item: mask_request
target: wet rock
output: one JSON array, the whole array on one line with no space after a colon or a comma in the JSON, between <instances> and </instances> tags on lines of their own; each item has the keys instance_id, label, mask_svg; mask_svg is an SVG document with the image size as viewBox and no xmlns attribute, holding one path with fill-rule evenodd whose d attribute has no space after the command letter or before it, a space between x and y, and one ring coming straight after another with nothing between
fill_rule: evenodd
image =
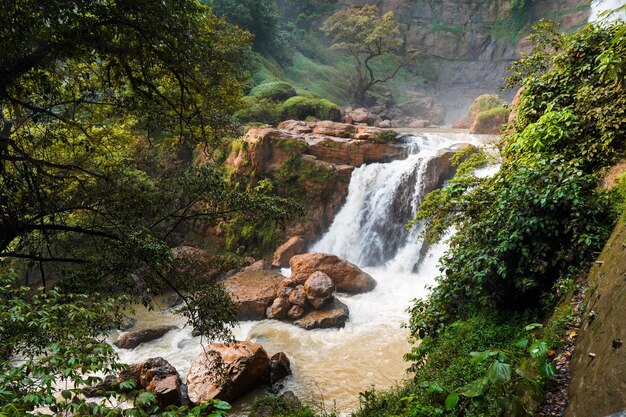
<instances>
[{"instance_id":1,"label":"wet rock","mask_svg":"<svg viewBox=\"0 0 626 417\"><path fill-rule=\"evenodd\" d=\"M121 349L133 349L143 343L158 339L170 331L177 328L177 326L169 325L162 326L159 326L123 333L120 336L114 343L115 346Z\"/></svg>"},{"instance_id":2,"label":"wet rock","mask_svg":"<svg viewBox=\"0 0 626 417\"><path fill-rule=\"evenodd\" d=\"M282 352L278 352L270 357L270 374L269 380L270 386L281 380L292 373L290 366L290 362L287 356Z\"/></svg>"},{"instance_id":3,"label":"wet rock","mask_svg":"<svg viewBox=\"0 0 626 417\"><path fill-rule=\"evenodd\" d=\"M349 311L347 306L335 298L333 298L323 309L310 311L302 318L294 322L294 324L306 330L329 328L343 328L349 317Z\"/></svg>"},{"instance_id":4,"label":"wet rock","mask_svg":"<svg viewBox=\"0 0 626 417\"><path fill-rule=\"evenodd\" d=\"M297 305L303 308L305 308L307 303L307 296L304 288L302 285L298 285L291 293L289 297L289 302L293 305Z\"/></svg>"},{"instance_id":5,"label":"wet rock","mask_svg":"<svg viewBox=\"0 0 626 417\"><path fill-rule=\"evenodd\" d=\"M271 306L266 309L266 315L268 319L273 319L280 320L286 318L288 312L292 305L284 298L280 297L275 299Z\"/></svg>"},{"instance_id":6,"label":"wet rock","mask_svg":"<svg viewBox=\"0 0 626 417\"><path fill-rule=\"evenodd\" d=\"M270 360L266 352L260 345L247 341L242 342L236 342L229 345L217 344L210 344L193 362L186 379L189 399L193 404L200 404L211 399L217 398L229 402L237 399L263 381L270 369Z\"/></svg>"},{"instance_id":7,"label":"wet rock","mask_svg":"<svg viewBox=\"0 0 626 417\"><path fill-rule=\"evenodd\" d=\"M300 306L296 305L292 305L290 309L287 314L287 318L291 320L295 320L299 319L304 316L305 312L304 308Z\"/></svg>"},{"instance_id":8,"label":"wet rock","mask_svg":"<svg viewBox=\"0 0 626 417\"><path fill-rule=\"evenodd\" d=\"M171 364L161 357L149 359L142 363L139 370L139 380L140 386L147 390L156 394L159 407L165 408L171 405L177 406L181 405L181 381L177 371Z\"/></svg>"},{"instance_id":9,"label":"wet rock","mask_svg":"<svg viewBox=\"0 0 626 417\"><path fill-rule=\"evenodd\" d=\"M334 288L333 282L329 276L322 272L318 271L310 275L310 276L306 281L304 285L304 289L307 299L313 308L317 310L321 308L332 296Z\"/></svg>"},{"instance_id":10,"label":"wet rock","mask_svg":"<svg viewBox=\"0 0 626 417\"><path fill-rule=\"evenodd\" d=\"M305 282L312 273L319 271L325 273L332 281L337 291L351 293L361 293L373 290L376 286L376 281L369 275L353 264L334 255L319 253L310 253L294 256L290 261L290 265L292 272L291 278L301 283Z\"/></svg>"},{"instance_id":11,"label":"wet rock","mask_svg":"<svg viewBox=\"0 0 626 417\"><path fill-rule=\"evenodd\" d=\"M289 260L294 256L300 254L304 252L306 247L305 241L299 236L293 236L279 247L276 251L273 260L272 265L276 267L289 267Z\"/></svg>"},{"instance_id":12,"label":"wet rock","mask_svg":"<svg viewBox=\"0 0 626 417\"><path fill-rule=\"evenodd\" d=\"M135 381L135 389L145 389L156 394L158 403L161 408L165 408L171 405L177 406L181 405L181 381L177 371L171 364L161 357L151 358L141 363L129 365L128 369L120 372L117 376L109 375L100 384L84 389L83 394L88 397L102 396L106 391L128 392L123 390L115 389L121 382L128 381Z\"/></svg>"},{"instance_id":13,"label":"wet rock","mask_svg":"<svg viewBox=\"0 0 626 417\"><path fill-rule=\"evenodd\" d=\"M273 271L260 270L262 271L246 271L240 272L229 278L223 281L223 287L229 295L236 309L239 320L260 320L264 318L268 307L270 306L276 297L276 294L284 277Z\"/></svg>"}]
</instances>

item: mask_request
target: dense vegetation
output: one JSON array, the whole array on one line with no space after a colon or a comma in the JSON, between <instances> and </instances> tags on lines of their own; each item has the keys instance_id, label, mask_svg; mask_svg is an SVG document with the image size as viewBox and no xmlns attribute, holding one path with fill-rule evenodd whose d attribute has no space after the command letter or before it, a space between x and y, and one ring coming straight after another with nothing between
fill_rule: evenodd
<instances>
[{"instance_id":1,"label":"dense vegetation","mask_svg":"<svg viewBox=\"0 0 626 417\"><path fill-rule=\"evenodd\" d=\"M78 2L73 0L37 1L25 0L5 3L0 20L0 191L0 414L13 416L36 413L87 415L144 415L156 413L154 394L133 392L136 408L125 412L107 402L85 403L80 394L81 387L96 380L90 372L110 373L120 369L110 347L103 340L103 333L115 327L123 307L130 303L150 304L154 296L166 290L177 292L184 300L184 312L197 331L210 339L228 337L236 315L225 292L211 280L208 272L232 267L238 259L220 251L208 263L174 256L169 248L177 243L176 235L191 221L212 224L239 215L278 222L290 212L291 203L272 197L262 190L235 190L226 182L220 164L231 137L236 131L232 114L242 107L241 97L246 86L250 36L195 1ZM199 147L205 156L202 166L192 167L192 154ZM212 402L194 412L210 415ZM62 396L53 396L58 384L65 387ZM173 409L171 416L188 411Z\"/></svg>"},{"instance_id":2,"label":"dense vegetation","mask_svg":"<svg viewBox=\"0 0 626 417\"><path fill-rule=\"evenodd\" d=\"M535 36L536 52L514 64L509 82L524 87L515 120L500 144L503 160L501 170L491 178L478 178L473 170L487 161L487 155L472 148L457 158L458 174L447 186L428 195L414 222L423 221L426 226L425 237L439 241L452 227L457 231L450 239L450 249L441 260L442 273L428 300L416 302L411 311L410 329L414 337L422 341L405 357L413 363L414 381L389 393L363 392L362 409L357 416L385 416L492 415L531 416L542 399L545 384L555 374L551 356L559 346L572 311L567 302L555 311L554 306L570 291L574 291L576 279L603 246L622 207L623 197L619 192L602 189L599 180L605 169L624 156L626 120L623 73L626 56L626 28L623 23L588 27L571 35L560 35L549 23L541 23Z\"/></svg>"}]
</instances>

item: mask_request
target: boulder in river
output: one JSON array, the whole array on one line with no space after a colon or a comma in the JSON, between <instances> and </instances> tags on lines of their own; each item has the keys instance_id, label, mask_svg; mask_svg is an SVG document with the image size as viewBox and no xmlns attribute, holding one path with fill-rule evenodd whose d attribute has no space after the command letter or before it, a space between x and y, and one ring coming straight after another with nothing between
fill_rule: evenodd
<instances>
[{"instance_id":1,"label":"boulder in river","mask_svg":"<svg viewBox=\"0 0 626 417\"><path fill-rule=\"evenodd\" d=\"M114 343L115 346L121 349L133 349L143 343L158 339L170 331L177 328L177 326L169 325L162 325L134 331L122 333L118 339Z\"/></svg>"},{"instance_id":2,"label":"boulder in river","mask_svg":"<svg viewBox=\"0 0 626 417\"><path fill-rule=\"evenodd\" d=\"M285 298L281 297L277 297L273 302L271 306L267 308L266 315L268 319L278 319L278 320L286 318L287 314L291 307L291 304Z\"/></svg>"},{"instance_id":3,"label":"boulder in river","mask_svg":"<svg viewBox=\"0 0 626 417\"><path fill-rule=\"evenodd\" d=\"M258 385L269 382L273 383L290 373L289 362L286 356L281 353L274 355L271 360L265 350L258 344L247 341L235 342L228 345L220 344L212 344L199 354L192 364L187 377L187 381L189 400L194 404L200 404L208 400L216 398L226 401L232 401L240 397ZM274 363L274 375L272 375L272 359Z\"/></svg>"},{"instance_id":4,"label":"boulder in river","mask_svg":"<svg viewBox=\"0 0 626 417\"><path fill-rule=\"evenodd\" d=\"M306 330L329 328L343 328L349 317L349 311L346 305L333 297L333 299L320 310L312 310L300 319L295 321L294 324Z\"/></svg>"},{"instance_id":5,"label":"boulder in river","mask_svg":"<svg viewBox=\"0 0 626 417\"><path fill-rule=\"evenodd\" d=\"M270 385L272 385L291 374L290 362L287 356L283 352L279 352L271 356L270 361L270 368L269 379Z\"/></svg>"},{"instance_id":6,"label":"boulder in river","mask_svg":"<svg viewBox=\"0 0 626 417\"><path fill-rule=\"evenodd\" d=\"M334 255L319 253L310 253L294 256L290 261L290 265L292 272L291 279L303 284L314 272L320 271L327 275L332 281L337 291L349 293L363 293L373 290L376 286L376 281L368 274L363 271L355 265Z\"/></svg>"},{"instance_id":7,"label":"boulder in river","mask_svg":"<svg viewBox=\"0 0 626 417\"><path fill-rule=\"evenodd\" d=\"M223 285L226 291L229 295L236 309L239 320L260 320L265 318L266 310L272 303L276 297L277 292L284 277L274 271L266 270L260 270L258 271L246 271L240 272L232 276L223 281Z\"/></svg>"}]
</instances>

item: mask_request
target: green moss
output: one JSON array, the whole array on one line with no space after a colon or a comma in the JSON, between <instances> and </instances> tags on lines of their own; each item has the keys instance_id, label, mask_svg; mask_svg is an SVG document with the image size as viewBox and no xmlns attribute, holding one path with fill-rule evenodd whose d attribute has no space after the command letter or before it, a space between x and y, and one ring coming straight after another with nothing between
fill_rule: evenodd
<instances>
[{"instance_id":1,"label":"green moss","mask_svg":"<svg viewBox=\"0 0 626 417\"><path fill-rule=\"evenodd\" d=\"M237 113L236 116L242 124L255 123L264 123L274 125L279 121L279 105L270 99L251 96L244 97L244 108Z\"/></svg>"},{"instance_id":2,"label":"green moss","mask_svg":"<svg viewBox=\"0 0 626 417\"><path fill-rule=\"evenodd\" d=\"M259 85L252 89L249 95L257 98L258 99L265 99L273 101L284 101L297 95L296 90L291 84L281 81L267 83Z\"/></svg>"},{"instance_id":3,"label":"green moss","mask_svg":"<svg viewBox=\"0 0 626 417\"><path fill-rule=\"evenodd\" d=\"M476 116L476 120L481 121L497 118L507 118L510 113L510 109L503 107L498 107L479 112Z\"/></svg>"},{"instance_id":4,"label":"green moss","mask_svg":"<svg viewBox=\"0 0 626 417\"><path fill-rule=\"evenodd\" d=\"M486 94L480 96L475 99L470 107L469 111L470 115L476 115L479 113L496 108L504 107L506 103L496 94Z\"/></svg>"},{"instance_id":5,"label":"green moss","mask_svg":"<svg viewBox=\"0 0 626 417\"><path fill-rule=\"evenodd\" d=\"M291 98L283 103L279 108L280 116L283 120L293 119L304 120L308 117L313 117L322 120L339 120L341 115L341 111L337 105L328 100L313 97L297 96Z\"/></svg>"},{"instance_id":6,"label":"green moss","mask_svg":"<svg viewBox=\"0 0 626 417\"><path fill-rule=\"evenodd\" d=\"M373 136L377 139L382 140L380 141L388 142L392 141L397 138L397 133L394 131L390 130L387 130L383 131L375 132Z\"/></svg>"},{"instance_id":7,"label":"green moss","mask_svg":"<svg viewBox=\"0 0 626 417\"><path fill-rule=\"evenodd\" d=\"M303 153L307 149L308 145L302 140L298 139L287 139L283 140L279 140L275 142L278 148L287 152L299 154Z\"/></svg>"}]
</instances>

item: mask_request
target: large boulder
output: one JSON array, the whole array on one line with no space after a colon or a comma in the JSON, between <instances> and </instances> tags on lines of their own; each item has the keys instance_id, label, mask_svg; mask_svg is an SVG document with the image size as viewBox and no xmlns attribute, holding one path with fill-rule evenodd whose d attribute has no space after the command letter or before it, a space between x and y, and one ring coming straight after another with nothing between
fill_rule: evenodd
<instances>
[{"instance_id":1,"label":"large boulder","mask_svg":"<svg viewBox=\"0 0 626 417\"><path fill-rule=\"evenodd\" d=\"M333 282L329 276L322 272L318 271L310 275L310 277L304 282L304 289L308 301L315 310L320 309L332 296L334 288Z\"/></svg>"},{"instance_id":2,"label":"large boulder","mask_svg":"<svg viewBox=\"0 0 626 417\"><path fill-rule=\"evenodd\" d=\"M306 330L329 328L343 328L349 317L349 311L347 306L335 298L333 298L332 301L327 304L321 310L312 310L300 319L294 322L295 325Z\"/></svg>"},{"instance_id":3,"label":"large boulder","mask_svg":"<svg viewBox=\"0 0 626 417\"><path fill-rule=\"evenodd\" d=\"M356 128L352 125L347 123L342 123L330 121L321 121L319 122L315 122L312 126L312 131L314 134L328 136L343 138L349 138L353 137Z\"/></svg>"},{"instance_id":4,"label":"large boulder","mask_svg":"<svg viewBox=\"0 0 626 417\"><path fill-rule=\"evenodd\" d=\"M299 283L304 284L309 277L315 272L320 271L327 275L332 281L337 291L351 293L361 293L373 290L376 286L376 281L368 274L363 271L355 265L332 254L314 253L307 253L309 254L298 255L291 258L290 265L292 272L291 279Z\"/></svg>"},{"instance_id":5,"label":"large boulder","mask_svg":"<svg viewBox=\"0 0 626 417\"><path fill-rule=\"evenodd\" d=\"M510 110L505 107L498 107L479 113L476 117L470 128L470 133L475 134L485 134L494 135L499 134L501 129L508 121Z\"/></svg>"},{"instance_id":6,"label":"large boulder","mask_svg":"<svg viewBox=\"0 0 626 417\"><path fill-rule=\"evenodd\" d=\"M284 352L279 352L271 356L270 361L270 366L269 381L270 385L272 385L291 374L290 361Z\"/></svg>"},{"instance_id":7,"label":"large boulder","mask_svg":"<svg viewBox=\"0 0 626 417\"><path fill-rule=\"evenodd\" d=\"M272 303L276 297L277 292L280 287L280 283L284 277L274 271L264 270L257 271L246 271L240 272L230 277L223 281L223 287L229 295L237 311L238 318L241 320L260 320L265 318L266 310Z\"/></svg>"},{"instance_id":8,"label":"large boulder","mask_svg":"<svg viewBox=\"0 0 626 417\"><path fill-rule=\"evenodd\" d=\"M306 247L305 241L299 236L293 236L288 240L280 246L279 246L274 255L272 265L276 267L289 267L289 260L294 256L300 254L304 252Z\"/></svg>"},{"instance_id":9,"label":"large boulder","mask_svg":"<svg viewBox=\"0 0 626 417\"><path fill-rule=\"evenodd\" d=\"M264 383L278 380L280 375L285 373L285 367L289 369L289 362L284 355L273 356L275 374L272 378L272 363L266 351L258 344L247 341L235 342L229 345L219 344L211 344L194 360L187 376L188 395L190 401L194 404L199 404L215 398L230 402L240 397L258 385Z\"/></svg>"},{"instance_id":10,"label":"large boulder","mask_svg":"<svg viewBox=\"0 0 626 417\"><path fill-rule=\"evenodd\" d=\"M369 110L364 108L346 108L345 110L344 121L347 123L361 123L369 125L373 125L377 122L379 118Z\"/></svg>"},{"instance_id":11,"label":"large boulder","mask_svg":"<svg viewBox=\"0 0 626 417\"><path fill-rule=\"evenodd\" d=\"M177 326L171 325L165 325L161 326L157 326L134 331L122 333L118 339L114 343L115 346L121 349L133 349L143 343L158 339L160 338L170 331L177 328Z\"/></svg>"}]
</instances>

